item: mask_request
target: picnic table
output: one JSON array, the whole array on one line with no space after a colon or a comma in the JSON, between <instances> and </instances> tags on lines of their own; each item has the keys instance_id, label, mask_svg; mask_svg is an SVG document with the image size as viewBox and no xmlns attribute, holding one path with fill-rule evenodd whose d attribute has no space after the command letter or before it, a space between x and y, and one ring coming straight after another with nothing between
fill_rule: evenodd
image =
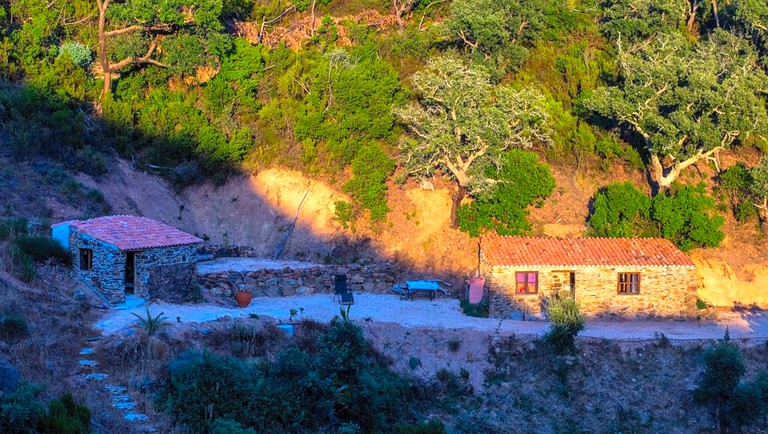
<instances>
[{"instance_id":1,"label":"picnic table","mask_svg":"<svg viewBox=\"0 0 768 434\"><path fill-rule=\"evenodd\" d=\"M413 300L415 294L427 294L432 301L434 299L439 291L444 294L448 294L440 285L438 281L420 280L409 280L402 284L395 284L391 289L401 295L401 299L409 299Z\"/></svg>"}]
</instances>

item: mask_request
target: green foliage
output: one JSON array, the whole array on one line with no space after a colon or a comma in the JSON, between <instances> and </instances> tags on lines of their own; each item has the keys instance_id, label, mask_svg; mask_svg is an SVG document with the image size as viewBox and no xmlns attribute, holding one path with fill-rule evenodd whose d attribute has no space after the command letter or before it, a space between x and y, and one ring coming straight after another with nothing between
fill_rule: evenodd
<instances>
[{"instance_id":1,"label":"green foliage","mask_svg":"<svg viewBox=\"0 0 768 434\"><path fill-rule=\"evenodd\" d=\"M724 234L719 230L725 220L721 216L714 214L714 200L706 194L704 185L676 185L667 192L655 196L652 200L633 186L630 182L611 184L596 193L592 206L593 211L588 220L592 236L619 237L651 237L660 235L674 243L684 252L696 247L716 247L723 240Z\"/></svg>"},{"instance_id":2,"label":"green foliage","mask_svg":"<svg viewBox=\"0 0 768 434\"><path fill-rule=\"evenodd\" d=\"M487 318L489 315L489 304L487 300L483 299L480 303L476 304L469 303L469 300L461 300L460 306L464 314L473 317L478 317Z\"/></svg>"},{"instance_id":3,"label":"green foliage","mask_svg":"<svg viewBox=\"0 0 768 434\"><path fill-rule=\"evenodd\" d=\"M591 207L593 211L589 217L588 222L591 236L604 237L627 237L650 236L655 235L655 229L649 224L651 200L648 196L639 190L630 182L610 184L596 193Z\"/></svg>"},{"instance_id":4,"label":"green foliage","mask_svg":"<svg viewBox=\"0 0 768 434\"><path fill-rule=\"evenodd\" d=\"M501 167L489 166L486 170L486 178L494 180L496 187L489 192L482 195L470 204L464 205L459 209L459 225L462 230L477 238L484 230L493 230L502 235L517 235L525 233L531 229L527 219L529 206L539 204L552 193L556 185L548 165L539 163L537 154L512 148L501 157Z\"/></svg>"},{"instance_id":5,"label":"green foliage","mask_svg":"<svg viewBox=\"0 0 768 434\"><path fill-rule=\"evenodd\" d=\"M9 343L16 343L28 337L29 335L29 327L26 319L21 316L14 314L0 316L0 339Z\"/></svg>"},{"instance_id":6,"label":"green foliage","mask_svg":"<svg viewBox=\"0 0 768 434\"><path fill-rule=\"evenodd\" d=\"M616 40L621 39L626 42L633 42L642 41L660 33L672 33L683 27L691 7L687 0L603 0L600 6L602 12L601 23L601 32L610 40Z\"/></svg>"},{"instance_id":7,"label":"green foliage","mask_svg":"<svg viewBox=\"0 0 768 434\"><path fill-rule=\"evenodd\" d=\"M59 48L59 57L64 56L68 56L71 61L76 65L82 68L87 68L93 60L93 54L90 48L78 42L73 42L69 41L62 44Z\"/></svg>"},{"instance_id":8,"label":"green foliage","mask_svg":"<svg viewBox=\"0 0 768 434\"><path fill-rule=\"evenodd\" d=\"M676 186L666 194L660 194L653 198L650 215L652 220L657 224L663 237L670 240L685 252L696 247L717 247L724 238L724 234L720 229L724 222L724 217L714 214L714 200L706 195L704 183L694 186L687 185L681 186Z\"/></svg>"},{"instance_id":9,"label":"green foliage","mask_svg":"<svg viewBox=\"0 0 768 434\"><path fill-rule=\"evenodd\" d=\"M743 163L737 163L719 174L719 184L716 190L720 193L721 199L727 203L733 215L738 221L743 222L748 220L756 214L756 210L751 200L751 188L753 184L753 180L752 175Z\"/></svg>"},{"instance_id":10,"label":"green foliage","mask_svg":"<svg viewBox=\"0 0 768 434\"><path fill-rule=\"evenodd\" d=\"M77 404L70 393L66 393L61 396L59 400L52 400L49 404L49 408L46 414L41 417L40 425L42 433L82 434L90 433L90 423L91 415L89 409L82 405Z\"/></svg>"},{"instance_id":11,"label":"green foliage","mask_svg":"<svg viewBox=\"0 0 768 434\"><path fill-rule=\"evenodd\" d=\"M566 353L574 350L575 336L585 328L585 316L580 310L579 305L573 297L569 294L556 294L548 299L548 303L546 307L546 312L551 325L550 329L544 337L545 341L547 341L557 353Z\"/></svg>"},{"instance_id":12,"label":"green foliage","mask_svg":"<svg viewBox=\"0 0 768 434\"><path fill-rule=\"evenodd\" d=\"M762 373L754 382L742 382L741 379L747 370L740 349L725 339L703 353L705 368L694 394L695 399L700 403L709 404L715 406L715 416L718 426L727 431L732 428L737 432L742 425L747 424L764 414L768 408L768 374Z\"/></svg>"},{"instance_id":13,"label":"green foliage","mask_svg":"<svg viewBox=\"0 0 768 434\"><path fill-rule=\"evenodd\" d=\"M608 127L616 125L635 135L639 148L648 153L651 159L651 179L657 187L667 187L688 164L702 159L705 154L719 147L728 147L735 144L765 141L768 130L768 115L759 90L768 79L758 63L755 52L743 39L721 30L715 30L707 39L693 46L680 35L672 34L658 35L650 41L633 47L619 42L617 64L620 73L615 85L601 87L592 92L585 92L580 101L579 109L594 121ZM673 163L667 167L662 166L666 157ZM686 165L681 162L691 159Z\"/></svg>"},{"instance_id":14,"label":"green foliage","mask_svg":"<svg viewBox=\"0 0 768 434\"><path fill-rule=\"evenodd\" d=\"M24 236L16 239L15 242L22 252L31 257L36 261L41 262L52 259L64 264L70 264L72 259L69 251L63 248L58 241L48 237L36 237Z\"/></svg>"},{"instance_id":15,"label":"green foliage","mask_svg":"<svg viewBox=\"0 0 768 434\"><path fill-rule=\"evenodd\" d=\"M29 228L29 220L23 217L7 218L0 223L0 240L6 240L10 238L15 238L28 235Z\"/></svg>"},{"instance_id":16,"label":"green foliage","mask_svg":"<svg viewBox=\"0 0 768 434\"><path fill-rule=\"evenodd\" d=\"M162 312L154 316L152 316L148 308L146 308L146 314L144 317L132 312L131 314L137 318L139 322L134 327L144 330L148 336L152 336L163 329L167 324L167 317Z\"/></svg>"},{"instance_id":17,"label":"green foliage","mask_svg":"<svg viewBox=\"0 0 768 434\"><path fill-rule=\"evenodd\" d=\"M544 0L534 2L513 0L459 0L452 3L451 8L452 15L448 25L455 42L466 47L475 60L485 62L502 73L515 70L521 66L525 60L528 52L526 48L535 40L549 40L562 38L575 28L577 19L574 11L570 8L564 7L556 1Z\"/></svg>"},{"instance_id":18,"label":"green foliage","mask_svg":"<svg viewBox=\"0 0 768 434\"><path fill-rule=\"evenodd\" d=\"M252 428L245 428L237 422L229 419L219 418L214 421L210 426L210 434L256 434L256 431Z\"/></svg>"},{"instance_id":19,"label":"green foliage","mask_svg":"<svg viewBox=\"0 0 768 434\"><path fill-rule=\"evenodd\" d=\"M349 228L350 224L354 221L355 217L353 206L348 202L340 200L334 203L334 217L342 226L345 229Z\"/></svg>"},{"instance_id":20,"label":"green foliage","mask_svg":"<svg viewBox=\"0 0 768 434\"><path fill-rule=\"evenodd\" d=\"M494 86L488 73L483 69L473 65L467 66L459 59L448 57L438 57L429 62L426 69L413 75L414 86L420 97L419 103L413 103L394 111L405 126L412 132L413 140L402 140L400 151L408 173L415 175L430 176L438 167L443 170L472 195L478 196L494 184L486 175L487 168L492 165L501 166L500 161L507 149L529 147L536 143L549 143L548 116L544 107L544 98L538 91L532 88L517 90L507 86Z\"/></svg>"},{"instance_id":21,"label":"green foliage","mask_svg":"<svg viewBox=\"0 0 768 434\"><path fill-rule=\"evenodd\" d=\"M370 144L359 149L351 164L353 173L353 177L343 185L343 190L354 198L365 208L370 210L371 220L376 221L383 219L388 211L387 200L387 187L385 183L396 167L394 160L388 157L381 146L376 142L371 142Z\"/></svg>"},{"instance_id":22,"label":"green foliage","mask_svg":"<svg viewBox=\"0 0 768 434\"><path fill-rule=\"evenodd\" d=\"M375 356L361 329L349 321L337 321L308 348L291 347L277 354L272 362L247 363L206 353L202 354L186 353L169 365L169 379L159 398L160 406L173 414L177 422L194 431L220 430L228 428L242 430L253 428L266 433L291 432L315 432L348 431L355 427L361 432L392 432L394 423L415 422L413 412L418 406L418 394L410 383L387 369L381 360Z\"/></svg>"},{"instance_id":23,"label":"green foliage","mask_svg":"<svg viewBox=\"0 0 768 434\"><path fill-rule=\"evenodd\" d=\"M9 394L0 394L0 432L12 434L27 434L35 432L35 428L44 413L44 408L38 398L39 392L39 388L35 386L22 383L18 389L14 392Z\"/></svg>"}]
</instances>

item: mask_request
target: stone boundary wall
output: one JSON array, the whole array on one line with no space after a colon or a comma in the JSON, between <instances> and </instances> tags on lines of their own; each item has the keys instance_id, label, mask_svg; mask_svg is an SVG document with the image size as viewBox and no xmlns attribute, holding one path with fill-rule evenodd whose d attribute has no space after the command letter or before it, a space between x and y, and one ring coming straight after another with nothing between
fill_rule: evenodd
<instances>
[{"instance_id":1,"label":"stone boundary wall","mask_svg":"<svg viewBox=\"0 0 768 434\"><path fill-rule=\"evenodd\" d=\"M392 285L399 282L429 277L406 271L391 263L365 265L354 264L344 265L321 265L300 269L285 268L281 269L267 269L244 272L229 271L198 275L198 283L216 296L232 296L235 288L253 293L256 296L266 296L273 297L322 293L333 293L334 289L333 277L338 274L347 274L347 287L352 291L385 294L395 294L391 290Z\"/></svg>"}]
</instances>

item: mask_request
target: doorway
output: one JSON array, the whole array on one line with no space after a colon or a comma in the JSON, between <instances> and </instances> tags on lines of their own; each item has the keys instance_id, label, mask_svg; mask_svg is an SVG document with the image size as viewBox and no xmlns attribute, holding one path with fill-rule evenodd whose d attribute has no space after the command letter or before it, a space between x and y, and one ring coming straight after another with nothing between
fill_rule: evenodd
<instances>
[{"instance_id":1,"label":"doorway","mask_svg":"<svg viewBox=\"0 0 768 434\"><path fill-rule=\"evenodd\" d=\"M570 289L571 297L575 299L576 279L575 272L570 272L569 275L569 285Z\"/></svg>"},{"instance_id":2,"label":"doorway","mask_svg":"<svg viewBox=\"0 0 768 434\"><path fill-rule=\"evenodd\" d=\"M125 294L135 294L135 252L126 252L125 275Z\"/></svg>"}]
</instances>

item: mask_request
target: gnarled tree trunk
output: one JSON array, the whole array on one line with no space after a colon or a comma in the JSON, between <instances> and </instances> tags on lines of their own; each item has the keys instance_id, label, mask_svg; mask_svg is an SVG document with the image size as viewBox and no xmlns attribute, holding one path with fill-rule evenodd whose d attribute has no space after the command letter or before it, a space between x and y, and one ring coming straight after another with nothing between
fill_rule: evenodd
<instances>
[{"instance_id":1,"label":"gnarled tree trunk","mask_svg":"<svg viewBox=\"0 0 768 434\"><path fill-rule=\"evenodd\" d=\"M451 215L450 224L450 228L455 229L459 228L458 215L458 210L461 205L461 203L467 194L467 189L463 186L459 184L456 192L453 194L452 199Z\"/></svg>"}]
</instances>

